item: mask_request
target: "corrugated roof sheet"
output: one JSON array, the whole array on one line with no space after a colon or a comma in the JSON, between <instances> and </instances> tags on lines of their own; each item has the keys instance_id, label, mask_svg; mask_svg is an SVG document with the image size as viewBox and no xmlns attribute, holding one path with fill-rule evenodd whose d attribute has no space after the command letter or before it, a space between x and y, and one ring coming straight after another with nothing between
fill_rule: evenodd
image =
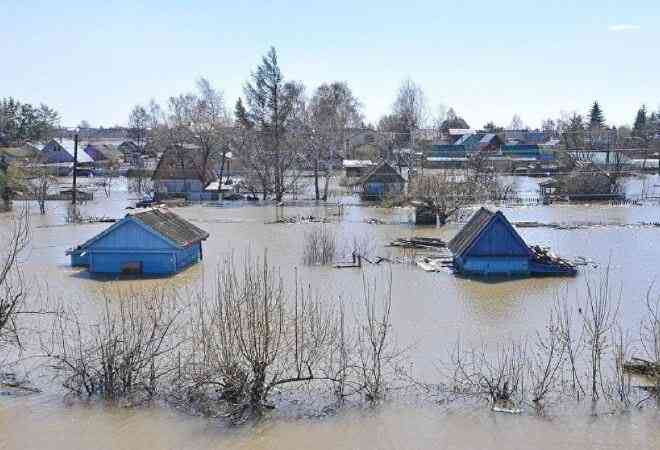
<instances>
[{"instance_id":1,"label":"corrugated roof sheet","mask_svg":"<svg viewBox=\"0 0 660 450\"><path fill-rule=\"evenodd\" d=\"M474 240L478 237L481 232L490 222L495 215L495 213L483 207L481 207L470 219L466 224L448 244L448 247L455 256L460 256L468 249Z\"/></svg>"},{"instance_id":2,"label":"corrugated roof sheet","mask_svg":"<svg viewBox=\"0 0 660 450\"><path fill-rule=\"evenodd\" d=\"M165 211L157 209L155 209L133 214L128 214L121 220L74 249L74 251L81 251L88 247L96 241L109 234L127 220L134 220L139 222L161 235L179 247L185 247L191 244L208 238L209 234L181 217L169 211Z\"/></svg>"},{"instance_id":3,"label":"corrugated roof sheet","mask_svg":"<svg viewBox=\"0 0 660 450\"><path fill-rule=\"evenodd\" d=\"M130 215L132 218L141 222L169 239L181 247L185 247L193 243L201 241L209 237L209 233L197 227L188 221L173 213L165 210L155 209Z\"/></svg>"}]
</instances>

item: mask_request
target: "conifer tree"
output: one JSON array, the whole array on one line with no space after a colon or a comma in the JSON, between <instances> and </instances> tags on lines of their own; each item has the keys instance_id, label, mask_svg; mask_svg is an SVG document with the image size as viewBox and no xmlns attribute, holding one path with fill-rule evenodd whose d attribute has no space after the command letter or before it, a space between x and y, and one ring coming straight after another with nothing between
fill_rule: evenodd
<instances>
[{"instance_id":1,"label":"conifer tree","mask_svg":"<svg viewBox=\"0 0 660 450\"><path fill-rule=\"evenodd\" d=\"M235 105L234 114L235 118L239 125L245 128L252 128L253 124L249 118L247 111L244 106L241 98L239 97Z\"/></svg>"},{"instance_id":2,"label":"conifer tree","mask_svg":"<svg viewBox=\"0 0 660 450\"><path fill-rule=\"evenodd\" d=\"M635 120L632 132L633 136L644 137L647 126L647 110L646 105L642 105L642 107L638 111Z\"/></svg>"},{"instance_id":3,"label":"conifer tree","mask_svg":"<svg viewBox=\"0 0 660 450\"><path fill-rule=\"evenodd\" d=\"M605 128L605 120L604 115L600 106L598 102L595 100L590 110L589 117L590 117L589 124L591 128Z\"/></svg>"}]
</instances>

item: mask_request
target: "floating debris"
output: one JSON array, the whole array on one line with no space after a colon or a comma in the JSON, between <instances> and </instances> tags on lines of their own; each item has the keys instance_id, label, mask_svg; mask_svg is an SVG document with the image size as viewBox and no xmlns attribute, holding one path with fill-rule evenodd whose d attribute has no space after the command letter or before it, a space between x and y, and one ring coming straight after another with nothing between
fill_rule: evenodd
<instances>
[{"instance_id":1,"label":"floating debris","mask_svg":"<svg viewBox=\"0 0 660 450\"><path fill-rule=\"evenodd\" d=\"M600 228L611 228L615 227L622 228L653 228L660 227L660 222L641 222L625 224L609 223L590 222L568 223L570 224L553 222L547 223L532 221L520 221L513 224L519 228L549 228L561 230L578 230Z\"/></svg>"},{"instance_id":2,"label":"floating debris","mask_svg":"<svg viewBox=\"0 0 660 450\"><path fill-rule=\"evenodd\" d=\"M427 237L412 237L410 238L399 238L389 244L388 246L393 247L409 248L420 249L430 249L446 248L446 242L442 240L437 238Z\"/></svg>"},{"instance_id":3,"label":"floating debris","mask_svg":"<svg viewBox=\"0 0 660 450\"><path fill-rule=\"evenodd\" d=\"M332 223L331 219L327 217L318 217L310 215L308 216L304 216L286 217L288 216L279 217L275 220L270 222L266 222L266 224L278 224L283 223L287 224L310 223Z\"/></svg>"},{"instance_id":4,"label":"floating debris","mask_svg":"<svg viewBox=\"0 0 660 450\"><path fill-rule=\"evenodd\" d=\"M624 363L623 368L626 372L628 372L632 374L648 376L649 377L660 377L660 362L654 362L646 360L640 358L632 357L631 360Z\"/></svg>"},{"instance_id":5,"label":"floating debris","mask_svg":"<svg viewBox=\"0 0 660 450\"><path fill-rule=\"evenodd\" d=\"M568 260L560 257L552 253L549 247L542 247L538 245L530 245L529 248L533 254L533 261L539 268L545 268L549 269L552 268L552 272L557 273L563 273L573 275L577 273L577 270L575 264Z\"/></svg>"},{"instance_id":6,"label":"floating debris","mask_svg":"<svg viewBox=\"0 0 660 450\"><path fill-rule=\"evenodd\" d=\"M8 395L12 396L32 394L42 392L32 385L29 380L26 379L22 380L18 378L16 374L11 372L9 373L0 373L0 395Z\"/></svg>"}]
</instances>

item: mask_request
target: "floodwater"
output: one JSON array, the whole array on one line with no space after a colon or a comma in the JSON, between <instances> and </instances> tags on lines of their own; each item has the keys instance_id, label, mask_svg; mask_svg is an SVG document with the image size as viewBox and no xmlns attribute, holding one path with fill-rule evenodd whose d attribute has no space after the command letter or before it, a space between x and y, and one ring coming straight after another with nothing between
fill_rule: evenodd
<instances>
[{"instance_id":1,"label":"floodwater","mask_svg":"<svg viewBox=\"0 0 660 450\"><path fill-rule=\"evenodd\" d=\"M260 424L231 430L214 421L182 415L162 406L132 410L65 402L47 377L34 380L45 393L22 398L0 397L0 448L80 449L85 448L237 448L246 449L289 448L535 448L543 449L596 448L660 448L659 415L650 411L618 416L543 419L530 416L500 416L484 409L453 412L429 404L415 405L387 404L375 410L351 410L323 419L294 419L278 417ZM564 205L502 208L511 221L591 225L579 229L519 228L519 232L527 242L551 246L555 253L570 258L583 257L592 262L574 278L542 278L488 283L459 278L447 272L428 273L411 264L365 265L366 278L382 280L392 271L392 316L397 345L410 348L410 358L416 377L432 381L437 374L436 363L445 358L457 338L490 343L502 338L530 335L545 325L552 302L560 294L576 301L584 294L587 277L597 281L609 267L611 285L621 289L622 325L635 330L643 314L648 286L659 281L660 227L643 225L660 221L660 205L648 204L641 206ZM262 254L265 250L272 265L279 267L286 282L293 283L294 271L329 303L340 298L357 302L361 293L362 274L360 270L302 266L302 235L315 224L267 224L276 218L274 206L231 205L221 207L191 206L174 210L211 234L204 246L204 261L171 278L142 280L98 279L70 266L64 250L94 236L109 224L65 225L65 204L52 201L45 217L32 211L32 240L23 262L24 271L41 297L79 303L92 315L99 305L99 292L110 289L150 289L162 285L194 290L208 281L227 255ZM460 226L452 224L443 228L410 226L411 210L345 206L343 217L336 217L336 207L296 206L279 210L284 216L331 216L340 252L356 239L368 246L372 255L391 257L402 256L401 250L385 247L392 239L417 235L450 239ZM134 198L123 190L114 191L108 200L100 189L95 200L83 206L83 215L121 217ZM524 186L534 185L531 179L516 180ZM629 189L638 189L641 183L631 180ZM660 182L653 176L646 185L654 186ZM366 223L376 217L378 224Z\"/></svg>"}]
</instances>

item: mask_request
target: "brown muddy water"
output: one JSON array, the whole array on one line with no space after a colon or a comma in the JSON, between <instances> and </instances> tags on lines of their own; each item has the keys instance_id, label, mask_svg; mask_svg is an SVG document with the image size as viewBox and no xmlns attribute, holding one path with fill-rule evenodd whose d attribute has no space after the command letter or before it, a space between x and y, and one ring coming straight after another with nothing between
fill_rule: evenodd
<instances>
[{"instance_id":1,"label":"brown muddy water","mask_svg":"<svg viewBox=\"0 0 660 450\"><path fill-rule=\"evenodd\" d=\"M43 375L32 381L45 393L24 397L0 396L0 449L75 449L94 448L121 449L144 448L159 449L384 448L530 448L547 449L598 448L660 448L660 416L654 410L594 418L583 415L545 419L529 416L498 415L485 409L454 410L426 404L387 404L375 409L350 409L337 415L318 419L292 419L277 417L255 425L230 430L216 421L186 416L165 407L126 409L66 402L51 379ZM398 346L409 347L416 377L433 381L437 361L446 357L457 337L475 342L528 335L545 325L550 307L557 294L578 300L584 292L586 277L600 278L609 264L612 285L622 289L622 325L635 330L644 312L644 298L651 283L658 282L660 253L660 227L637 225L660 221L659 205L615 207L592 205L514 207L502 209L511 220L571 224L602 224L581 229L519 228L525 241L551 246L556 253L569 258L581 256L594 263L581 269L577 278L544 278L488 283L458 278L448 272L428 273L411 264L365 266L366 276L381 279L392 269L393 326ZM193 290L212 279L217 267L230 252L261 254L266 248L271 264L279 266L286 281L292 283L295 267L299 276L329 303L340 297L349 301L360 299L362 276L360 270L302 266L302 236L311 224L265 224L275 218L275 208L249 205L217 207L195 206L174 210L211 234L204 247L205 261L169 279L113 280L92 278L86 272L70 267L64 250L93 236L109 224L65 225L64 203L51 202L47 216L40 216L33 207L31 245L24 257L24 273L40 297L78 303L92 316L100 304L99 292L109 289L149 289L164 285ZM452 224L440 229L410 226L410 210L347 206L344 216L327 225L335 230L341 244L356 238L369 243L373 253L380 256L401 256L401 251L384 246L397 237L420 235L449 239L460 227ZM133 196L124 192L114 192L109 200L99 190L97 199L82 208L85 215L121 217ZM336 208L301 206L284 208L284 215L333 215ZM366 224L369 218L378 218L381 224Z\"/></svg>"}]
</instances>

